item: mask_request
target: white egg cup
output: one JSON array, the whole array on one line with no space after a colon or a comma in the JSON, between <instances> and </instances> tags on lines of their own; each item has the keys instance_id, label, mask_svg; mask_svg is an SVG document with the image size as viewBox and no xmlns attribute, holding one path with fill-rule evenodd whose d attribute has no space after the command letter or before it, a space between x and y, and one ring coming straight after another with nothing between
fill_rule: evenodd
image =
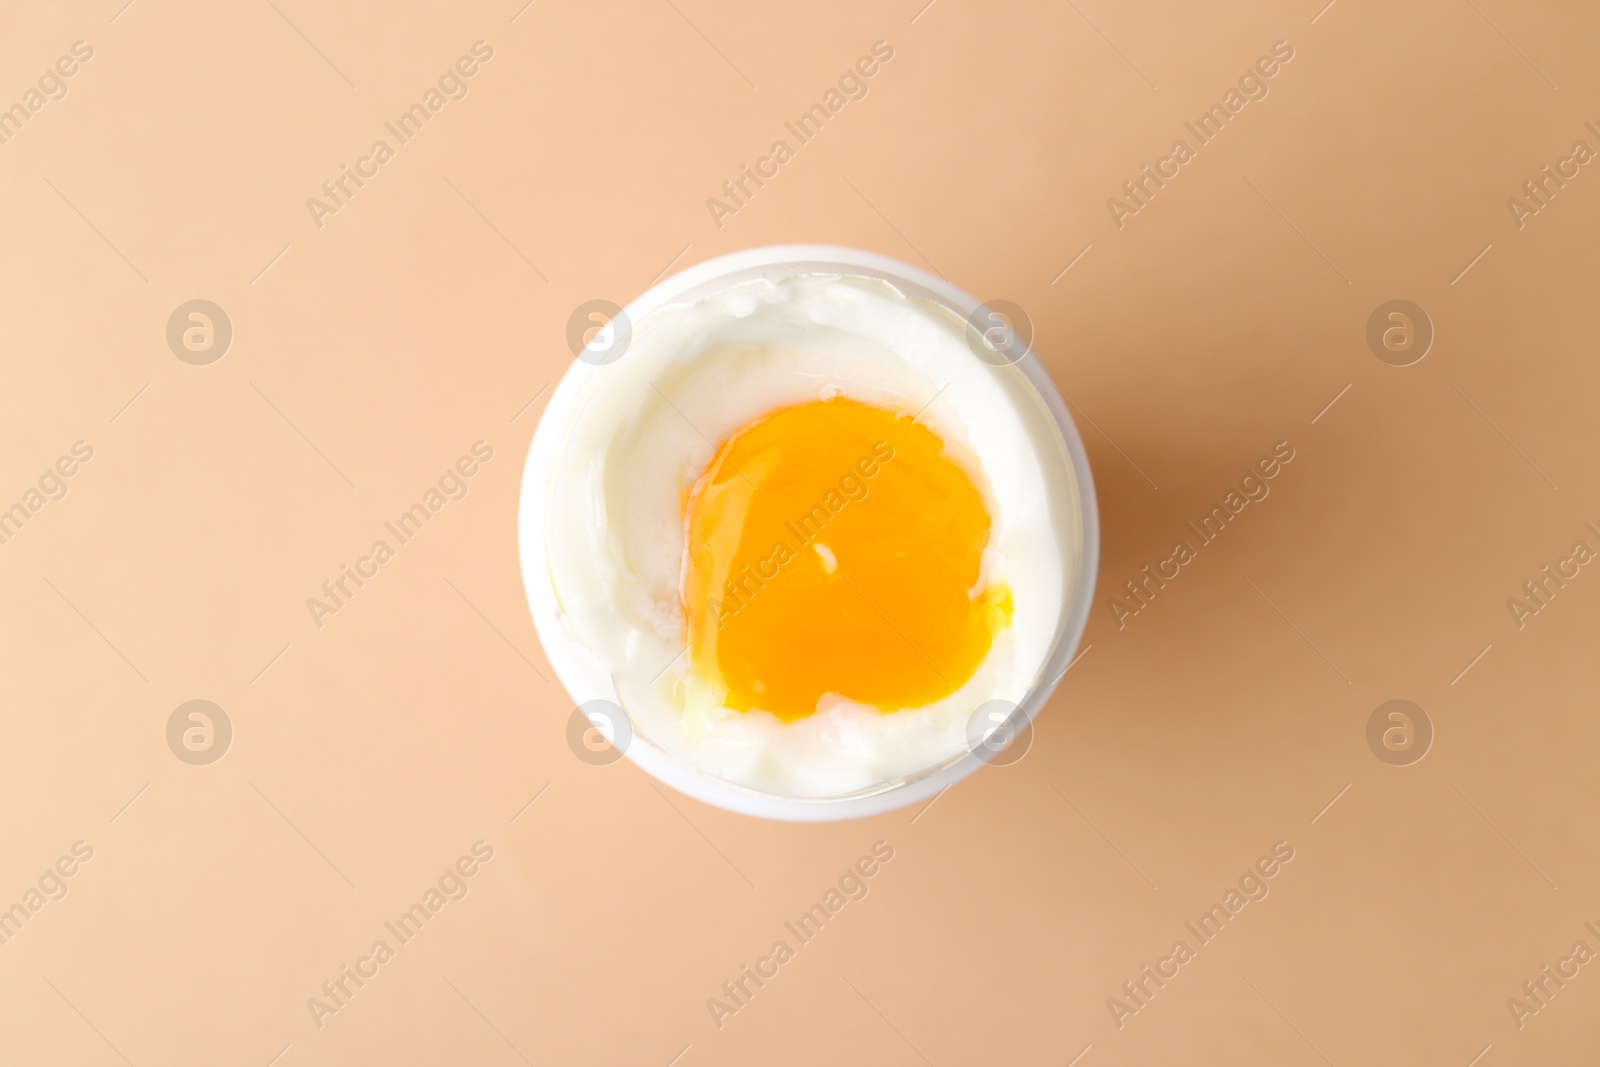
<instances>
[{"instance_id":1,"label":"white egg cup","mask_svg":"<svg viewBox=\"0 0 1600 1067\"><path fill-rule=\"evenodd\" d=\"M608 671L564 630L549 575L546 535L546 514L551 474L558 462L565 433L592 376L602 371L601 360L575 359L554 391L534 435L524 471L518 522L521 566L531 614L550 664L576 706L597 699L621 704ZM638 324L664 305L692 301L737 284L764 278L775 281L800 274L840 274L882 279L912 298L934 301L968 322L983 303L941 278L888 257L845 247L817 245L786 245L747 249L692 266L652 286L623 309L629 323ZM661 748L645 735L634 732L624 754L647 773L675 789L708 804L749 815L789 821L831 821L879 814L932 798L988 762L969 751L918 772L842 796L796 797L767 792L722 779ZM1067 670L1086 627L1098 572L1099 530L1092 473L1077 427L1042 366L1029 350L1015 362L1053 416L1073 471L1082 542L1064 601L1054 646L1019 708L1031 723Z\"/></svg>"}]
</instances>

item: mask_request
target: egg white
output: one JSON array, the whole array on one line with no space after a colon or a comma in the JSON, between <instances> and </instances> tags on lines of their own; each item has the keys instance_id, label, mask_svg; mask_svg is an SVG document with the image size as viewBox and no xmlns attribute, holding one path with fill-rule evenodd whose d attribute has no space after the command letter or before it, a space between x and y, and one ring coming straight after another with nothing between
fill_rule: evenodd
<instances>
[{"instance_id":1,"label":"egg white","mask_svg":"<svg viewBox=\"0 0 1600 1067\"><path fill-rule=\"evenodd\" d=\"M626 354L594 375L566 430L549 493L547 561L563 628L609 675L636 734L711 774L762 791L796 797L838 796L873 788L940 765L967 751L967 721L978 706L996 698L1018 703L1035 683L1057 637L1082 532L1070 519L1075 488L1069 463L1048 410L1018 369L980 361L967 346L964 322L940 304L908 298L885 281L856 276L808 275L742 284L692 302L668 305L636 324ZM763 711L739 712L723 707L689 665L680 583L684 554L683 495L709 465L717 444L754 419L783 406L841 395L919 415L967 463L977 462L993 526L980 586L1004 579L1014 592L1014 615L972 677L959 690L930 705L887 713L829 695L813 715L788 724Z\"/></svg>"}]
</instances>

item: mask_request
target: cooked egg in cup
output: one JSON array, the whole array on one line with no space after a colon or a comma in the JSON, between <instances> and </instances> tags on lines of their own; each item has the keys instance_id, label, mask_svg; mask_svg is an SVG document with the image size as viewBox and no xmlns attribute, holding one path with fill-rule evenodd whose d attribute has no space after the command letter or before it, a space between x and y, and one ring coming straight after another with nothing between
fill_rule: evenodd
<instances>
[{"instance_id":1,"label":"cooked egg in cup","mask_svg":"<svg viewBox=\"0 0 1600 1067\"><path fill-rule=\"evenodd\" d=\"M558 386L536 432L524 476L520 534L523 571L533 617L550 661L578 707L612 709L606 732L644 769L687 794L730 809L779 819L833 819L877 813L932 796L987 760L981 739L1030 721L1070 662L1086 621L1097 561L1097 525L1088 462L1062 401L1007 319L938 278L884 257L842 248L794 246L745 251L697 265L650 289L598 333Z\"/></svg>"}]
</instances>

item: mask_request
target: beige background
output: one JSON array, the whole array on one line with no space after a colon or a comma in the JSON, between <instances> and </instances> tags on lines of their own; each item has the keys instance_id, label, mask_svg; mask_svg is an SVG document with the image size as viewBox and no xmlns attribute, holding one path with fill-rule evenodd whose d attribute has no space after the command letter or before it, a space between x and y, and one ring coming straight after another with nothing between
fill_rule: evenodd
<instances>
[{"instance_id":1,"label":"beige background","mask_svg":"<svg viewBox=\"0 0 1600 1067\"><path fill-rule=\"evenodd\" d=\"M1 550L1 907L17 901L80 839L95 855L0 951L6 1064L680 1063L1551 1064L1594 1055L1600 967L1586 967L1519 1030L1505 1002L1600 923L1594 700L1599 579L1586 568L1519 631L1505 603L1600 521L1594 306L1600 173L1588 166L1519 231L1505 202L1600 122L1599 13L1575 3L1445 0L1271 4L821 4L470 2L412 11L288 0L11 5L0 38L0 101L22 96L79 39L95 54L1 151L0 306L7 335L0 406L0 508L12 505L79 439L95 456ZM523 598L515 542L520 469L548 387L567 367L566 319L586 299L629 300L670 269L740 248L793 240L857 245L936 269L969 291L1028 309L1043 359L1078 413L1098 481L1106 550L1085 652L1044 712L1028 758L965 781L930 807L837 826L775 825L713 810L657 786L628 763L591 768L566 747L567 697L551 682ZM1298 456L1227 532L1121 630L1105 603L1281 439ZM480 438L496 452L469 487L319 631L304 604ZM854 102L720 230L704 203L880 39L896 53ZM1296 52L1269 87L1121 230L1105 204L1280 39ZM705 1004L879 839L896 852L871 885L719 1030ZM1255 902L1119 1030L1107 1002L1280 839L1296 854ZM480 838L495 859L320 1030L305 1003ZM305 204L479 39L495 57L320 230ZM1404 369L1379 362L1364 341L1368 314L1394 297L1425 307L1438 333L1427 358ZM1390 767L1366 746L1367 718L1394 697L1420 704L1437 734L1422 762ZM197 697L225 708L235 736L219 763L191 767L166 746L168 716ZM199 297L224 307L236 336L210 366L180 362L163 337L174 308Z\"/></svg>"}]
</instances>

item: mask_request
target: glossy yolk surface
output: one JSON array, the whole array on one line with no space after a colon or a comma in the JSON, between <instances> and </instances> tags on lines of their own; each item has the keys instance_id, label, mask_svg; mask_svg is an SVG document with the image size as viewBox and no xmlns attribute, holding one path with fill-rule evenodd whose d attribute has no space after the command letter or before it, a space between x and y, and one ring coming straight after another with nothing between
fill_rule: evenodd
<instances>
[{"instance_id":1,"label":"glossy yolk surface","mask_svg":"<svg viewBox=\"0 0 1600 1067\"><path fill-rule=\"evenodd\" d=\"M697 675L725 689L724 705L742 711L760 708L788 721L808 716L829 693L887 712L920 706L952 693L970 678L1011 616L1011 591L1002 583L979 590L982 555L990 535L990 519L978 490L932 431L906 415L843 397L782 408L743 427L724 442L685 500L686 549L682 582L691 663Z\"/></svg>"}]
</instances>

